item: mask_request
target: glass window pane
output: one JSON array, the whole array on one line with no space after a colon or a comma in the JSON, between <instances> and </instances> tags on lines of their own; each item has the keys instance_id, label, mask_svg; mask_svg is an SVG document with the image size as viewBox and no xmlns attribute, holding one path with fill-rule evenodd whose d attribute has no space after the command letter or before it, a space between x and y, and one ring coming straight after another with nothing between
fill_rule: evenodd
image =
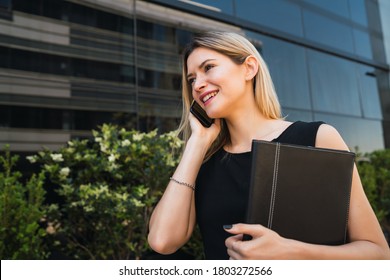
<instances>
[{"instance_id":1,"label":"glass window pane","mask_svg":"<svg viewBox=\"0 0 390 280\"><path fill-rule=\"evenodd\" d=\"M0 46L0 67L8 68L9 67L10 53L10 48L6 47L4 47Z\"/></svg>"},{"instance_id":2,"label":"glass window pane","mask_svg":"<svg viewBox=\"0 0 390 280\"><path fill-rule=\"evenodd\" d=\"M39 2L38 4L37 1L13 1L12 5L12 9L15 10L33 14L40 15L42 14L42 8Z\"/></svg>"},{"instance_id":3,"label":"glass window pane","mask_svg":"<svg viewBox=\"0 0 390 280\"><path fill-rule=\"evenodd\" d=\"M257 35L254 33L248 33L249 37L259 40L263 43L261 52L268 66L280 101L282 106L293 108L307 109L311 109L307 68L304 48L282 41L268 37Z\"/></svg>"},{"instance_id":4,"label":"glass window pane","mask_svg":"<svg viewBox=\"0 0 390 280\"><path fill-rule=\"evenodd\" d=\"M373 58L371 44L370 39L370 35L366 32L360 31L362 30L353 29L354 42L355 46L355 53L360 56L371 59Z\"/></svg>"},{"instance_id":5,"label":"glass window pane","mask_svg":"<svg viewBox=\"0 0 390 280\"><path fill-rule=\"evenodd\" d=\"M179 53L181 54L186 45L190 42L192 36L192 32L190 32L186 30L176 29L176 43L178 47Z\"/></svg>"},{"instance_id":6,"label":"glass window pane","mask_svg":"<svg viewBox=\"0 0 390 280\"><path fill-rule=\"evenodd\" d=\"M0 19L12 20L12 9L11 0L0 0Z\"/></svg>"},{"instance_id":7,"label":"glass window pane","mask_svg":"<svg viewBox=\"0 0 390 280\"><path fill-rule=\"evenodd\" d=\"M137 20L137 36L142 38L149 39L156 41L164 42L169 43L174 43L175 41L175 29L171 27L169 27L155 23L147 21L141 20Z\"/></svg>"},{"instance_id":8,"label":"glass window pane","mask_svg":"<svg viewBox=\"0 0 390 280\"><path fill-rule=\"evenodd\" d=\"M385 48L385 43L383 39L383 36L379 35L378 35L375 33L371 33L370 36L370 38L374 60L387 65L390 58L387 59L386 57ZM385 40L390 40L387 38L385 38ZM388 42L386 42L387 46L388 44Z\"/></svg>"},{"instance_id":9,"label":"glass window pane","mask_svg":"<svg viewBox=\"0 0 390 280\"><path fill-rule=\"evenodd\" d=\"M346 60L314 51L308 49L309 68L311 89L313 101L313 109L319 111L331 112L355 116L362 116L361 111L358 90L355 64Z\"/></svg>"},{"instance_id":10,"label":"glass window pane","mask_svg":"<svg viewBox=\"0 0 390 280\"><path fill-rule=\"evenodd\" d=\"M86 111L72 110L56 109L40 108L16 106L12 106L0 105L0 127L26 128L39 129L91 130L104 123L113 123L124 127L131 128L135 128L135 114L116 112L102 112Z\"/></svg>"},{"instance_id":11,"label":"glass window pane","mask_svg":"<svg viewBox=\"0 0 390 280\"><path fill-rule=\"evenodd\" d=\"M365 3L367 18L368 23L368 27L370 30L370 32L375 32L382 33L382 28L380 10L385 10L386 8L385 9L386 6L381 3L379 9L378 1L372 0L366 0ZM380 1L383 2L389 2L387 1Z\"/></svg>"},{"instance_id":12,"label":"glass window pane","mask_svg":"<svg viewBox=\"0 0 390 280\"><path fill-rule=\"evenodd\" d=\"M349 4L351 16L352 21L353 21L356 23L358 23L366 27L367 27L368 24L367 17L365 2L367 1L363 0L349 0Z\"/></svg>"},{"instance_id":13,"label":"glass window pane","mask_svg":"<svg viewBox=\"0 0 390 280\"><path fill-rule=\"evenodd\" d=\"M316 42L322 44L351 53L354 53L354 48L352 34L352 28L346 25L325 17L316 13L305 10L303 13L304 17L304 25L305 35L308 39Z\"/></svg>"},{"instance_id":14,"label":"glass window pane","mask_svg":"<svg viewBox=\"0 0 390 280\"><path fill-rule=\"evenodd\" d=\"M308 3L309 3L329 12L333 13L346 18L349 18L349 13L348 0L303 0Z\"/></svg>"},{"instance_id":15,"label":"glass window pane","mask_svg":"<svg viewBox=\"0 0 390 280\"><path fill-rule=\"evenodd\" d=\"M9 8L11 5L11 0L0 0L0 7L4 7Z\"/></svg>"},{"instance_id":16,"label":"glass window pane","mask_svg":"<svg viewBox=\"0 0 390 280\"><path fill-rule=\"evenodd\" d=\"M190 1L182 0L180 1L185 2L193 3L193 5L206 9L213 11L221 12L227 14L233 15L234 14L234 10L233 9L234 5L233 0L222 0L224 1L218 0L194 0ZM201 3L198 6L197 3Z\"/></svg>"},{"instance_id":17,"label":"glass window pane","mask_svg":"<svg viewBox=\"0 0 390 280\"><path fill-rule=\"evenodd\" d=\"M309 122L313 121L313 116L312 112L300 110L296 110L288 108L282 107L283 115L287 121L292 121L290 122L299 121L304 121Z\"/></svg>"},{"instance_id":18,"label":"glass window pane","mask_svg":"<svg viewBox=\"0 0 390 280\"><path fill-rule=\"evenodd\" d=\"M387 58L387 64L390 64L390 1L381 1L380 4L381 9L380 10L380 17L382 25L383 33L383 42L385 50L385 55Z\"/></svg>"},{"instance_id":19,"label":"glass window pane","mask_svg":"<svg viewBox=\"0 0 390 280\"><path fill-rule=\"evenodd\" d=\"M41 0L42 11L41 9L41 11L43 16L58 19L62 19L64 10L68 5L68 3L64 1L58 0ZM30 1L35 3L38 1Z\"/></svg>"},{"instance_id":20,"label":"glass window pane","mask_svg":"<svg viewBox=\"0 0 390 280\"><path fill-rule=\"evenodd\" d=\"M10 107L8 106L0 105L0 128L6 128L10 127Z\"/></svg>"},{"instance_id":21,"label":"glass window pane","mask_svg":"<svg viewBox=\"0 0 390 280\"><path fill-rule=\"evenodd\" d=\"M339 116L326 114L315 114L315 120L324 121L329 124L335 127L339 132L348 146L353 152L357 147L360 152L370 152L375 150L384 148L383 131L382 125L381 121L373 120L369 120Z\"/></svg>"},{"instance_id":22,"label":"glass window pane","mask_svg":"<svg viewBox=\"0 0 390 280\"><path fill-rule=\"evenodd\" d=\"M363 117L369 118L382 119L381 103L380 102L379 93L375 69L373 68L362 65L358 65L358 79L360 84L361 100L363 112Z\"/></svg>"},{"instance_id":23,"label":"glass window pane","mask_svg":"<svg viewBox=\"0 0 390 280\"><path fill-rule=\"evenodd\" d=\"M192 33L188 31L177 29L171 26L155 23L150 20L145 19L137 21L137 33L139 40L137 40L138 84L140 86L138 102L139 106L140 125L142 129L157 127L160 129L165 129L165 127L173 127L163 123L167 122L171 124L173 122L167 120L170 119L176 123L176 119L180 117L181 111L181 94L180 90L181 86L181 63L180 54L184 45L188 43Z\"/></svg>"},{"instance_id":24,"label":"glass window pane","mask_svg":"<svg viewBox=\"0 0 390 280\"><path fill-rule=\"evenodd\" d=\"M275 0L271 1L265 0L243 0L239 1L236 1L236 5L237 17L257 23L262 25L298 36L303 37L301 14L300 7L294 3L282 0Z\"/></svg>"}]
</instances>

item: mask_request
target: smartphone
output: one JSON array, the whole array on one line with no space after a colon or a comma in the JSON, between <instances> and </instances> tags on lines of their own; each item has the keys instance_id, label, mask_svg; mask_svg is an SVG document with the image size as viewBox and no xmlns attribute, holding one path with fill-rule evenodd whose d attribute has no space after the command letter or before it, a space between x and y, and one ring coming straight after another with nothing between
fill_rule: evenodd
<instances>
[{"instance_id":1,"label":"smartphone","mask_svg":"<svg viewBox=\"0 0 390 280\"><path fill-rule=\"evenodd\" d=\"M200 122L204 127L210 127L213 122L213 119L209 118L207 114L201 106L194 100L193 101L191 105L190 110L190 111Z\"/></svg>"}]
</instances>

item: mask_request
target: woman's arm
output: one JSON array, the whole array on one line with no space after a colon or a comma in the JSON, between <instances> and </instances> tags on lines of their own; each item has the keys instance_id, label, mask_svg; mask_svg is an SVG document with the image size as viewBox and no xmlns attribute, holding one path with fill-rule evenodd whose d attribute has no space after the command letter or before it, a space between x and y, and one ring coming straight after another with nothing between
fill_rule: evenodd
<instances>
[{"instance_id":1,"label":"woman's arm","mask_svg":"<svg viewBox=\"0 0 390 280\"><path fill-rule=\"evenodd\" d=\"M355 165L353 174L348 226L349 243L344 245L336 246L315 245L289 239L283 238L275 232L260 225L238 224L227 230L236 236L229 237L226 241L228 252L232 259L390 259L390 250L377 219L370 205L364 192L356 166ZM326 125L321 125L317 134L316 147L348 150L347 146L337 131L332 126ZM253 236L252 241L241 241L241 234L245 233Z\"/></svg>"},{"instance_id":2,"label":"woman's arm","mask_svg":"<svg viewBox=\"0 0 390 280\"><path fill-rule=\"evenodd\" d=\"M355 164L353 173L349 214L348 227L348 232L350 243L343 246L345 250L340 250L334 257L338 257L352 259L356 258L371 259L390 258L390 250L375 214L365 194L356 166ZM321 125L317 133L316 146L319 147L347 150L349 149L336 129L329 125ZM329 254L329 259L333 256Z\"/></svg>"},{"instance_id":3,"label":"woman's arm","mask_svg":"<svg viewBox=\"0 0 390 280\"><path fill-rule=\"evenodd\" d=\"M171 179L161 199L152 214L149 225L149 230L148 241L153 250L162 254L170 254L176 251L188 241L193 231L195 224L195 211L194 192L190 187L179 184ZM208 149L220 131L219 120L216 120L214 124L209 128L204 128L191 116L190 118L192 131L192 135L188 141L179 164L176 170L172 176L175 180L190 184L194 184L205 155Z\"/></svg>"}]
</instances>

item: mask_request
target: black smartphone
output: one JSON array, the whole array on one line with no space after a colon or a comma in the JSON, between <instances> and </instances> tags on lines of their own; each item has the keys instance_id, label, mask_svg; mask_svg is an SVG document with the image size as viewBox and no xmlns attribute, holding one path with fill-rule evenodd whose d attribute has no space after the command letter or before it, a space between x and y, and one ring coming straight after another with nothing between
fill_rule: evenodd
<instances>
[{"instance_id":1,"label":"black smartphone","mask_svg":"<svg viewBox=\"0 0 390 280\"><path fill-rule=\"evenodd\" d=\"M190 111L200 122L204 127L210 127L213 122L213 119L209 118L207 114L201 106L194 100L193 101L191 105L190 110Z\"/></svg>"}]
</instances>

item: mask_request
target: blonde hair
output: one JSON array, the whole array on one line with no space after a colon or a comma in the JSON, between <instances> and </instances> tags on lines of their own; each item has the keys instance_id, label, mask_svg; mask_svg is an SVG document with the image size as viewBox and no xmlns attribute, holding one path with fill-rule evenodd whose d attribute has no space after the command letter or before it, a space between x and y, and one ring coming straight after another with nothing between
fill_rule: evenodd
<instances>
[{"instance_id":1,"label":"blonde hair","mask_svg":"<svg viewBox=\"0 0 390 280\"><path fill-rule=\"evenodd\" d=\"M258 72L253 79L255 100L258 108L265 117L271 119L281 119L281 109L268 68L266 64L257 50L246 38L238 34L230 32L210 31L196 35L184 50L183 54L182 89L182 98L183 108L181 121L179 127L178 132L183 134L183 138L186 144L191 134L191 129L189 123L189 111L192 100L192 89L186 78L187 74L187 60L189 56L196 48L203 47L216 51L229 57L234 62L241 65L249 55L255 56L259 64L259 68ZM221 132L206 154L205 160L209 159L216 151L230 141L230 135L226 123L222 119L221 126Z\"/></svg>"}]
</instances>

